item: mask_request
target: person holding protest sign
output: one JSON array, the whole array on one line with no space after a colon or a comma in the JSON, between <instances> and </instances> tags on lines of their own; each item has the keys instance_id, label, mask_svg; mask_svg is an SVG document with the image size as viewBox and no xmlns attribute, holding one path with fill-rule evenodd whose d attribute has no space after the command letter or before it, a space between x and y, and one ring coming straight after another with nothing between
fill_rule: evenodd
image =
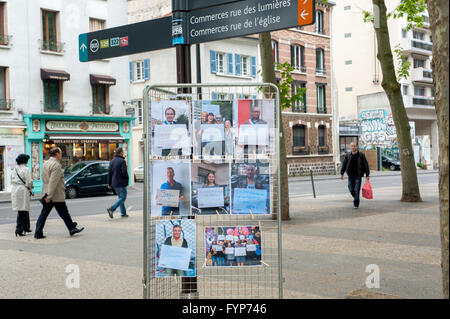
<instances>
[{"instance_id":1,"label":"person holding protest sign","mask_svg":"<svg viewBox=\"0 0 450 319\"><path fill-rule=\"evenodd\" d=\"M167 182L163 183L161 186L161 190L178 190L179 192L179 201L184 201L183 191L183 187L180 182L175 181L174 177L175 175L174 169L171 167L167 167L166 172ZM172 213L174 215L178 215L179 213L179 207L176 207L162 206L162 215L165 216L169 215Z\"/></svg>"},{"instance_id":2,"label":"person holding protest sign","mask_svg":"<svg viewBox=\"0 0 450 319\"><path fill-rule=\"evenodd\" d=\"M165 121L162 123L165 125L172 125L179 124L175 121L175 117L176 113L174 108L170 107L167 107L165 111ZM166 156L170 155L172 150L170 149L162 149L162 156ZM182 155L182 148L175 150L176 151L178 155Z\"/></svg>"},{"instance_id":3,"label":"person holding protest sign","mask_svg":"<svg viewBox=\"0 0 450 319\"><path fill-rule=\"evenodd\" d=\"M173 228L172 232L172 236L166 238L165 242L164 240L164 245L173 246L183 248L188 248L188 245L187 240L181 237L182 231L182 227L179 225L174 225ZM184 276L184 272L183 270L167 268L165 270L166 275L169 276L176 274L176 276L180 277Z\"/></svg>"}]
</instances>

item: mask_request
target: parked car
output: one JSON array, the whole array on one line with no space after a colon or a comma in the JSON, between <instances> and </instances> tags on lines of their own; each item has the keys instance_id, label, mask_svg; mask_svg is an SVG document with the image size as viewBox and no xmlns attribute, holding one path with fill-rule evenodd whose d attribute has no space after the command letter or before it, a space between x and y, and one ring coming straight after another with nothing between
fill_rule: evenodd
<instances>
[{"instance_id":1,"label":"parked car","mask_svg":"<svg viewBox=\"0 0 450 319\"><path fill-rule=\"evenodd\" d=\"M108 175L109 161L83 161L74 164L64 170L64 175L66 180L65 184L66 188L66 197L72 199L81 195L92 194L97 194L114 192L114 190L108 188Z\"/></svg>"},{"instance_id":2,"label":"parked car","mask_svg":"<svg viewBox=\"0 0 450 319\"><path fill-rule=\"evenodd\" d=\"M144 181L144 165L142 164L135 168L134 169L134 180L135 182L140 181Z\"/></svg>"},{"instance_id":3,"label":"parked car","mask_svg":"<svg viewBox=\"0 0 450 319\"><path fill-rule=\"evenodd\" d=\"M382 156L382 166L387 169L390 169L391 171L400 170L400 162L396 160L394 160L388 157L384 156Z\"/></svg>"}]
</instances>

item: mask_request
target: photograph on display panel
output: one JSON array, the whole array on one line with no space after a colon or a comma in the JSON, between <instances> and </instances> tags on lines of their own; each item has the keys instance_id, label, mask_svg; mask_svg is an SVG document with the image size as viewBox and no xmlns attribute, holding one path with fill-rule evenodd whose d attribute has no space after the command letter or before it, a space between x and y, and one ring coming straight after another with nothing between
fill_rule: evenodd
<instances>
[{"instance_id":1,"label":"photograph on display panel","mask_svg":"<svg viewBox=\"0 0 450 319\"><path fill-rule=\"evenodd\" d=\"M238 100L234 111L235 127L238 127L235 148L236 155L269 154L273 154L275 145L274 112L274 100L258 99L253 100Z\"/></svg>"},{"instance_id":2,"label":"photograph on display panel","mask_svg":"<svg viewBox=\"0 0 450 319\"><path fill-rule=\"evenodd\" d=\"M181 277L194 277L196 274L196 264L195 260L196 252L196 228L195 221L190 219L174 219L172 220L162 220L157 222L156 227L156 277L174 276Z\"/></svg>"},{"instance_id":3,"label":"photograph on display panel","mask_svg":"<svg viewBox=\"0 0 450 319\"><path fill-rule=\"evenodd\" d=\"M270 214L270 167L269 162L257 160L248 160L248 159L242 162L235 162L231 164L231 179L232 203L231 214Z\"/></svg>"},{"instance_id":4,"label":"photograph on display panel","mask_svg":"<svg viewBox=\"0 0 450 319\"><path fill-rule=\"evenodd\" d=\"M183 100L178 100L174 101L166 100L167 101L152 102L151 109L152 144L152 156L182 156L191 154L190 121L190 102Z\"/></svg>"},{"instance_id":5,"label":"photograph on display panel","mask_svg":"<svg viewBox=\"0 0 450 319\"><path fill-rule=\"evenodd\" d=\"M152 197L151 204L152 216L164 216L177 215L186 216L191 215L190 202L190 163L181 161L171 161L155 160L151 166L152 182Z\"/></svg>"},{"instance_id":6,"label":"photograph on display panel","mask_svg":"<svg viewBox=\"0 0 450 319\"><path fill-rule=\"evenodd\" d=\"M233 154L234 137L233 130L233 101L211 100L213 101L206 100L204 101L199 101L195 108L199 112L194 116L193 123L194 130L193 134L194 154L197 156L232 156Z\"/></svg>"},{"instance_id":7,"label":"photograph on display panel","mask_svg":"<svg viewBox=\"0 0 450 319\"><path fill-rule=\"evenodd\" d=\"M228 163L219 164L202 161L201 163L192 163L191 169L192 187L192 195L191 202L193 214L203 215L210 214L230 214L230 164Z\"/></svg>"},{"instance_id":8,"label":"photograph on display panel","mask_svg":"<svg viewBox=\"0 0 450 319\"><path fill-rule=\"evenodd\" d=\"M211 226L205 228L205 255L207 267L238 267L261 266L262 254L262 236L261 231L258 226Z\"/></svg>"}]
</instances>

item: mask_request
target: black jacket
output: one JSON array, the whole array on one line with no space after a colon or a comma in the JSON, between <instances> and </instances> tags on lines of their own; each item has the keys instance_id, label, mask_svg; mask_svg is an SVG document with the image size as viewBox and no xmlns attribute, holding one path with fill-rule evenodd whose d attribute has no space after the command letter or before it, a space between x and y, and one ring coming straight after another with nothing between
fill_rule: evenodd
<instances>
[{"instance_id":1,"label":"black jacket","mask_svg":"<svg viewBox=\"0 0 450 319\"><path fill-rule=\"evenodd\" d=\"M124 187L128 186L129 181L129 177L126 163L125 159L121 156L120 155L116 155L114 159L110 161L109 166L109 172L108 185L114 187Z\"/></svg>"},{"instance_id":2,"label":"black jacket","mask_svg":"<svg viewBox=\"0 0 450 319\"><path fill-rule=\"evenodd\" d=\"M357 171L358 173L358 177L361 178L366 174L366 176L370 176L370 168L366 158L364 154L358 151L358 167ZM343 175L345 171L348 174L351 158L352 153L351 152L347 154L346 155L343 162L341 166L341 175Z\"/></svg>"},{"instance_id":3,"label":"black jacket","mask_svg":"<svg viewBox=\"0 0 450 319\"><path fill-rule=\"evenodd\" d=\"M172 246L172 245L171 241L172 237L167 237L164 243L164 245ZM188 248L188 244L186 240L183 237L182 248Z\"/></svg>"}]
</instances>

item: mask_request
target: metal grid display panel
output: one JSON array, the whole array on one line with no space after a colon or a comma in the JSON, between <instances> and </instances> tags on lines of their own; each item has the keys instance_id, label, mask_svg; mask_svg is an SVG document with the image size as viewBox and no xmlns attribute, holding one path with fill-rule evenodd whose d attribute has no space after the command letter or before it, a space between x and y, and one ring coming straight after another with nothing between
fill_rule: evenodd
<instances>
[{"instance_id":1,"label":"metal grid display panel","mask_svg":"<svg viewBox=\"0 0 450 319\"><path fill-rule=\"evenodd\" d=\"M178 299L189 298L212 299L218 298L235 299L249 299L282 298L281 265L281 230L277 204L280 197L277 191L279 184L278 159L279 149L277 135L272 136L271 143L273 148L269 154L253 156L237 156L222 158L226 163L240 163L244 160L251 162L261 160L270 164L270 215L243 214L197 215L181 218L194 220L196 227L196 278L156 277L157 252L155 243L157 226L161 221L179 219L181 216L151 216L151 165L156 160L171 160L167 158L151 155L151 104L167 100L185 100L191 104L191 121L200 117L201 112L198 108L199 101L212 100L270 99L274 101L273 116L274 131L278 133L279 119L279 97L277 88L271 84L232 85L225 84L203 85L155 85L144 90L144 118L146 118L144 139L147 162L146 170L144 202L144 278L144 298L159 299ZM258 265L239 267L235 266L229 267L212 266L205 249L206 240L205 233L206 228L225 229L229 226L255 226L261 231L261 261ZM176 159L197 163L204 158L192 155L179 157Z\"/></svg>"}]
</instances>

